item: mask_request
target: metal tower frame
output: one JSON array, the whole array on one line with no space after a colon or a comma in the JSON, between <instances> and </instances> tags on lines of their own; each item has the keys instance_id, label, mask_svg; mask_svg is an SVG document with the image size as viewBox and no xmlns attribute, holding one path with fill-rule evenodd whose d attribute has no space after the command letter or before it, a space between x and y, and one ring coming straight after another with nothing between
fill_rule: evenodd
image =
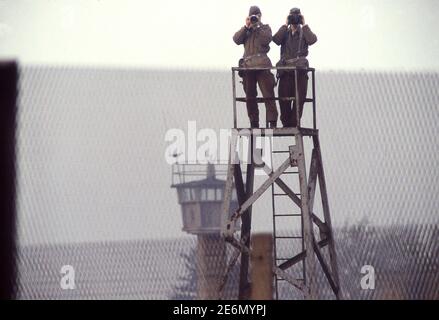
<instances>
[{"instance_id":1,"label":"metal tower frame","mask_svg":"<svg viewBox=\"0 0 439 320\"><path fill-rule=\"evenodd\" d=\"M224 287L228 274L241 256L240 266L239 299L248 299L251 288L248 278L249 272L249 259L251 252L251 245L250 240L251 228L252 206L270 187L272 188L274 264L273 268L275 284L275 297L278 298L278 281L284 280L301 291L306 299L317 299L319 295L319 287L317 281L317 260L336 298L342 298L338 273L337 260L331 221L329 205L318 132L316 128L315 68L300 69L312 74L312 98L306 98L304 102L312 102L313 110L313 128L300 128L299 106L295 107L298 126L294 128L257 129L237 128L236 102L246 102L248 98L236 96L236 80L235 71L252 71L279 69L288 70L295 73L295 97L275 97L271 100L288 99L294 101L299 98L297 83L297 69L293 67L271 68L232 68L233 94L233 107L234 125L229 145L229 160L222 213L222 237L236 249L230 261L219 290ZM292 137L287 150L270 150L271 154L276 153L285 153L286 157L278 168L271 168L261 160L261 150L255 147L255 137L269 137L273 139L280 137ZM301 220L301 236L289 237L284 237L276 235L276 219L283 216L299 216ZM301 239L302 250L293 257L278 259L277 255L276 240L283 238ZM250 156L246 171L246 180L244 184L241 168L241 162L237 150L240 137L250 137L249 148ZM278 214L275 210L275 197L280 195L288 197L292 202L292 206L300 208L300 214ZM296 193L287 185L282 176L286 174L298 174L300 192ZM323 219L319 218L313 211L316 196L317 180L319 185L323 212ZM254 177L255 167L262 168L268 178L254 191ZM304 137L310 137L313 143L308 175L305 158ZM288 269L301 262L303 263L303 279L298 279L287 273ZM239 207L230 217L229 205L234 185L236 189ZM241 235L237 238L235 224L241 218ZM324 247L328 247L329 255L329 262L322 251ZM278 194L274 190L275 185L285 193ZM314 225L319 231L319 238L314 235ZM257 102L263 102L270 98L256 98ZM279 264L280 259L285 261ZM293 172L291 168L298 169Z\"/></svg>"}]
</instances>

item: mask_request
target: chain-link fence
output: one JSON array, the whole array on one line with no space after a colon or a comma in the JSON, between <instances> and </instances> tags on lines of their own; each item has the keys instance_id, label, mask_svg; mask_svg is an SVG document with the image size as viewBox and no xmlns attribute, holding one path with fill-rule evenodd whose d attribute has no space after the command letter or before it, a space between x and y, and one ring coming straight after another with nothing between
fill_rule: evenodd
<instances>
[{"instance_id":1,"label":"chain-link fence","mask_svg":"<svg viewBox=\"0 0 439 320\"><path fill-rule=\"evenodd\" d=\"M181 210L175 189L171 188L171 167L165 160L168 143L165 139L166 132L174 127L187 133L188 120L196 120L197 128L230 128L232 119L230 74L226 72L173 71L38 67L26 66L21 69L17 141L18 195L18 264L17 297L25 299L194 299L197 294L197 237L183 232ZM344 297L350 299L435 299L439 298L438 253L438 168L439 73L369 73L321 72L316 70L317 118L335 236L341 284ZM263 197L253 211L254 231L266 231L271 229L271 201ZM362 267L369 265L375 269L374 289L361 288ZM61 268L67 265L74 269L74 289L63 289ZM226 297L236 297L238 264L228 282ZM280 287L283 298L301 298L290 285ZM329 287L321 276L321 298L330 298ZM292 224L280 228L284 233L299 228ZM309 121L310 111L305 109L304 121ZM264 178L257 175L256 186ZM240 117L245 120L245 106ZM228 248L227 259L233 253Z\"/></svg>"}]
</instances>

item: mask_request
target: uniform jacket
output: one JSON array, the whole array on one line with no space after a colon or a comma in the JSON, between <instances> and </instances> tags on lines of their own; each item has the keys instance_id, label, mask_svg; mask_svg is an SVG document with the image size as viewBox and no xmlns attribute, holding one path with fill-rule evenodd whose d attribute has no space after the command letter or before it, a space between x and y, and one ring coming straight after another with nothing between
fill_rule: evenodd
<instances>
[{"instance_id":1,"label":"uniform jacket","mask_svg":"<svg viewBox=\"0 0 439 320\"><path fill-rule=\"evenodd\" d=\"M271 62L267 55L270 49L269 44L272 39L272 32L270 26L267 24L260 23L256 26L248 28L245 26L235 33L233 37L234 42L238 45L243 44L244 46L244 52L245 66L250 67L271 67Z\"/></svg>"},{"instance_id":2,"label":"uniform jacket","mask_svg":"<svg viewBox=\"0 0 439 320\"><path fill-rule=\"evenodd\" d=\"M308 25L302 27L300 26L293 34L290 27L283 25L275 35L274 35L272 39L276 44L281 46L281 59L292 59L297 57L299 49L300 27L302 30L302 40L300 54L298 54L302 57L306 57L308 54L308 46L312 45L317 41L317 37L311 30Z\"/></svg>"}]
</instances>

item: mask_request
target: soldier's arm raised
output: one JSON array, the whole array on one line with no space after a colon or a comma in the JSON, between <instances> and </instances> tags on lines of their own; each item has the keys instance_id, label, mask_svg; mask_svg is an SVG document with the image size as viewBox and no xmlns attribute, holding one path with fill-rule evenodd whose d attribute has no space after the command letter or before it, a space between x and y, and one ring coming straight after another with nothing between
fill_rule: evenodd
<instances>
[{"instance_id":1,"label":"soldier's arm raised","mask_svg":"<svg viewBox=\"0 0 439 320\"><path fill-rule=\"evenodd\" d=\"M277 33L274 35L272 39L275 44L280 45L282 44L285 38L285 36L288 31L288 27L286 25L282 25L284 26L281 26Z\"/></svg>"},{"instance_id":2,"label":"soldier's arm raised","mask_svg":"<svg viewBox=\"0 0 439 320\"><path fill-rule=\"evenodd\" d=\"M268 26L270 25L264 25L257 29L259 41L262 45L268 45L272 40L272 32L270 27Z\"/></svg>"},{"instance_id":3,"label":"soldier's arm raised","mask_svg":"<svg viewBox=\"0 0 439 320\"><path fill-rule=\"evenodd\" d=\"M308 25L304 25L302 28L303 32L303 37L304 37L307 44L310 45L315 44L313 43L317 42L317 36L313 33Z\"/></svg>"},{"instance_id":4,"label":"soldier's arm raised","mask_svg":"<svg viewBox=\"0 0 439 320\"><path fill-rule=\"evenodd\" d=\"M243 27L235 33L233 37L233 41L238 45L243 44L245 41L248 35L249 29L245 26Z\"/></svg>"}]
</instances>

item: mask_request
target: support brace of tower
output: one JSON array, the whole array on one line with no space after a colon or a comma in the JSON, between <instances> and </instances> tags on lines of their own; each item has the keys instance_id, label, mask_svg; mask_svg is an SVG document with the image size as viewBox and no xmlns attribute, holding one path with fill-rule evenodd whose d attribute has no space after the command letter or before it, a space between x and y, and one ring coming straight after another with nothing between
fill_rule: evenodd
<instances>
[{"instance_id":1,"label":"support brace of tower","mask_svg":"<svg viewBox=\"0 0 439 320\"><path fill-rule=\"evenodd\" d=\"M239 299L245 299L249 297L251 286L248 279L250 265L251 245L250 241L252 205L270 188L277 185L292 202L292 206L300 207L301 227L301 237L290 237L302 239L302 250L282 263L277 264L276 240L284 237L278 236L275 227L273 231L275 262L273 269L276 283L276 298L278 297L277 288L277 281L284 280L301 291L306 299L318 299L320 292L320 285L317 280L319 264L336 298L340 300L341 294L337 264L337 260L329 208L328 198L318 134L318 130L305 128L279 128L275 129L232 129L232 136L230 142L229 162L222 213L222 235L226 241L237 249L226 270L230 270L241 255L240 274ZM278 168L272 168L263 162L253 142L256 136L275 138L280 137L291 137L291 143L288 150L283 151L287 156ZM251 155L246 172L246 182L244 186L241 170L241 160L237 152L239 139L250 134L249 150ZM295 193L285 181L283 175L291 172L291 168L296 168L299 181L300 193ZM323 213L323 218L319 218L313 211L316 193L317 181L320 188ZM266 180L254 191L254 172L255 166L263 169L267 175ZM310 137L313 143L308 176L305 158L304 137ZM303 263L303 279L297 279L288 273L288 269L301 262ZM230 216L229 206L233 190L235 184L239 204L239 208ZM241 218L241 233L239 239L236 234L236 223ZM227 272L218 290L223 288L227 279ZM328 249L328 260L323 252L324 248ZM318 235L314 235L314 225L319 231ZM273 212L274 221L280 215Z\"/></svg>"}]
</instances>

